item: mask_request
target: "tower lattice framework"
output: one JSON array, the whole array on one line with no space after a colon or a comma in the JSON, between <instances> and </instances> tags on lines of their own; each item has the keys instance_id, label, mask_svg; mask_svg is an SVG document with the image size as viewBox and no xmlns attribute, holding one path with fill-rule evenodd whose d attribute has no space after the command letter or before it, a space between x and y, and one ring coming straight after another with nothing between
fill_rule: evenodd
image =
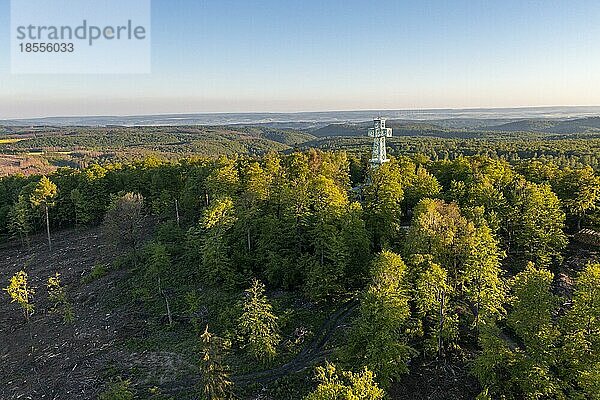
<instances>
[{"instance_id":1,"label":"tower lattice framework","mask_svg":"<svg viewBox=\"0 0 600 400\"><path fill-rule=\"evenodd\" d=\"M377 168L384 163L389 161L386 151L386 137L392 137L392 128L386 128L386 118L379 117L374 119L374 127L369 129L368 136L374 138L373 143L372 155L370 162L373 168Z\"/></svg>"}]
</instances>

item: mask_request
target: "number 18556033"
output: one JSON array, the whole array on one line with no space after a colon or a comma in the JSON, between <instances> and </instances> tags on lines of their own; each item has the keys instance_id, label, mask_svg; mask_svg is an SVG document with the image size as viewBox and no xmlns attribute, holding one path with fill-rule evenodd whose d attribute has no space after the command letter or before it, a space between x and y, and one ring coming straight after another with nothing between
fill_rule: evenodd
<instances>
[{"instance_id":1,"label":"number 18556033","mask_svg":"<svg viewBox=\"0 0 600 400\"><path fill-rule=\"evenodd\" d=\"M74 52L74 43L27 43L20 43L19 48L21 53L70 53Z\"/></svg>"}]
</instances>

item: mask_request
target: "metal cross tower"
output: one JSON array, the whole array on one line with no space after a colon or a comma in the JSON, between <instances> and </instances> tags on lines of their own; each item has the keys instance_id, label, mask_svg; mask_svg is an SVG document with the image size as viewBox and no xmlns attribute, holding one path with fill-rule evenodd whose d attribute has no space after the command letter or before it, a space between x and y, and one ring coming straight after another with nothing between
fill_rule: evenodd
<instances>
[{"instance_id":1,"label":"metal cross tower","mask_svg":"<svg viewBox=\"0 0 600 400\"><path fill-rule=\"evenodd\" d=\"M386 137L392 137L392 129L385 126L385 118L378 117L374 119L374 127L369 129L368 136L374 138L373 144L372 157L370 161L373 168L377 168L382 164L389 161L386 154Z\"/></svg>"}]
</instances>

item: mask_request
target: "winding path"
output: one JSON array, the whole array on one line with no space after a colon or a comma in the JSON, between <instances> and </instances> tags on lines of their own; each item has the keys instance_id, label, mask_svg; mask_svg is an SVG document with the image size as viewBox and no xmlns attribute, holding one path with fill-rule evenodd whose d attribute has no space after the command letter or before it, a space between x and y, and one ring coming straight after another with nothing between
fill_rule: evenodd
<instances>
[{"instance_id":1,"label":"winding path","mask_svg":"<svg viewBox=\"0 0 600 400\"><path fill-rule=\"evenodd\" d=\"M359 303L356 299L352 299L343 304L338 310L326 319L313 339L304 347L300 353L287 363L272 369L234 376L231 379L236 383L242 383L254 382L267 383L291 373L299 372L313 365L324 358L330 351L324 350L325 346L335 332L341 325L353 312L357 307Z\"/></svg>"},{"instance_id":2,"label":"winding path","mask_svg":"<svg viewBox=\"0 0 600 400\"><path fill-rule=\"evenodd\" d=\"M325 320L312 340L290 361L280 366L270 369L245 374L235 375L231 377L232 381L237 384L260 383L269 383L291 373L299 372L313 366L318 362L324 359L326 355L332 352L324 349L325 346L339 327L344 323L357 307L359 303L357 299L351 299L345 303ZM173 382L161 386L163 394L176 394L188 390L198 384L196 377L184 381Z\"/></svg>"}]
</instances>

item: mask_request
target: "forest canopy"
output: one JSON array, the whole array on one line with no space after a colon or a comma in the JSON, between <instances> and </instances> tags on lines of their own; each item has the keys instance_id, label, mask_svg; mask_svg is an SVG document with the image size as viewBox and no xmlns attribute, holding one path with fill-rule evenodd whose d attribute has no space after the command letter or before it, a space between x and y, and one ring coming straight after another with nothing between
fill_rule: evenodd
<instances>
[{"instance_id":1,"label":"forest canopy","mask_svg":"<svg viewBox=\"0 0 600 400\"><path fill-rule=\"evenodd\" d=\"M301 355L307 359L311 353L288 339L299 327L285 315L300 312L295 302L320 305L348 319L348 327L336 336L326 358L332 362L317 369L317 385L305 380L291 398L329 399L344 398L382 398L384 392L398 386L418 368L433 364L438 374L459 368L475 382L469 392L484 398L598 398L600 355L599 343L598 262L590 259L576 270L567 296L555 290L568 252L569 236L583 228L600 229L600 178L592 166L547 160L509 160L482 155L435 158L422 153L397 157L375 169L362 158L342 151L310 151L165 160L151 157L133 162L94 164L81 169L62 168L46 176L11 175L0 179L0 234L4 240L19 239L26 246L31 236L47 227L55 233L71 227L84 228L102 224L117 251L131 288L127 295L142 300L158 321L165 312L169 322L162 329L178 329L201 339L198 363L202 376L202 395L210 399L225 398L235 391L253 391L243 383L249 368L268 370ZM38 207L40 182L51 189L51 198ZM279 301L284 292L296 300L286 304ZM207 316L197 317L200 308L210 310Z\"/></svg>"}]
</instances>

